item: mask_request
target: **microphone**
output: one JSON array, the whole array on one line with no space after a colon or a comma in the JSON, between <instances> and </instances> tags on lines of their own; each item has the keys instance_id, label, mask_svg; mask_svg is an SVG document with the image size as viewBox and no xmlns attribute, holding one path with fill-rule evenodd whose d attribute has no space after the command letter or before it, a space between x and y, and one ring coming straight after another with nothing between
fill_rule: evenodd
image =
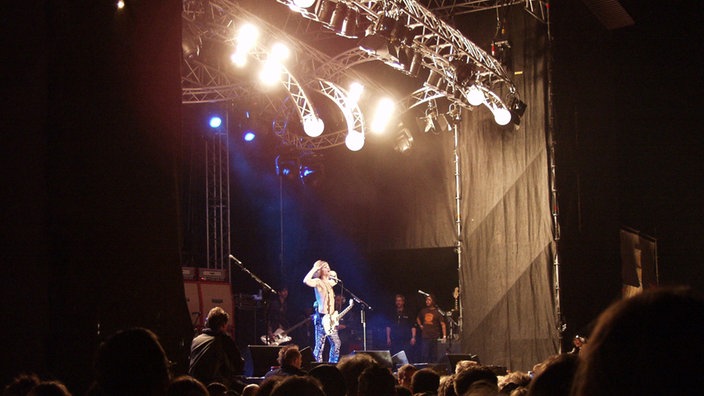
<instances>
[{"instance_id":1,"label":"microphone","mask_svg":"<svg viewBox=\"0 0 704 396\"><path fill-rule=\"evenodd\" d=\"M329 276L329 278L327 278L333 281L342 283L343 281L341 279L336 276Z\"/></svg>"},{"instance_id":2,"label":"microphone","mask_svg":"<svg viewBox=\"0 0 704 396\"><path fill-rule=\"evenodd\" d=\"M237 263L241 265L242 265L242 262L236 258L231 254L229 254L229 258L233 260Z\"/></svg>"},{"instance_id":3,"label":"microphone","mask_svg":"<svg viewBox=\"0 0 704 396\"><path fill-rule=\"evenodd\" d=\"M427 297L431 296L430 295L430 294L423 291L419 289L418 292L418 293L423 295Z\"/></svg>"}]
</instances>

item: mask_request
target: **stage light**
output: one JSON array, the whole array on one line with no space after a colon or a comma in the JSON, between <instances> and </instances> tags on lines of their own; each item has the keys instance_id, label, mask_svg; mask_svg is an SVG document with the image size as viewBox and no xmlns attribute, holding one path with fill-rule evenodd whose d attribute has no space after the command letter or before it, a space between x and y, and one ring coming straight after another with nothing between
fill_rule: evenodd
<instances>
[{"instance_id":1,"label":"stage light","mask_svg":"<svg viewBox=\"0 0 704 396\"><path fill-rule=\"evenodd\" d=\"M423 59L422 53L416 50L413 50L413 55L411 59L410 65L405 68L406 73L410 76L415 78L419 76L418 75L422 66L422 57Z\"/></svg>"},{"instance_id":2,"label":"stage light","mask_svg":"<svg viewBox=\"0 0 704 396\"><path fill-rule=\"evenodd\" d=\"M215 116L211 116L208 123L211 128L215 129L221 127L223 122L221 117L220 116L214 115Z\"/></svg>"},{"instance_id":3,"label":"stage light","mask_svg":"<svg viewBox=\"0 0 704 396\"><path fill-rule=\"evenodd\" d=\"M472 85L469 89L466 94L467 99L469 104L473 106L478 106L484 103L485 99L485 96L481 89L479 89L476 85Z\"/></svg>"},{"instance_id":4,"label":"stage light","mask_svg":"<svg viewBox=\"0 0 704 396\"><path fill-rule=\"evenodd\" d=\"M441 85L441 81L443 77L443 74L437 70L431 69L427 79L426 80L425 85L430 87L437 88Z\"/></svg>"},{"instance_id":5,"label":"stage light","mask_svg":"<svg viewBox=\"0 0 704 396\"><path fill-rule=\"evenodd\" d=\"M399 124L400 129L401 128L395 139L395 145L394 149L401 154L406 154L410 151L414 144L414 140L410 130L401 124Z\"/></svg>"},{"instance_id":6,"label":"stage light","mask_svg":"<svg viewBox=\"0 0 704 396\"><path fill-rule=\"evenodd\" d=\"M255 132L251 130L248 130L243 133L243 140L247 142L251 142L251 141L255 140L256 136Z\"/></svg>"},{"instance_id":7,"label":"stage light","mask_svg":"<svg viewBox=\"0 0 704 396\"><path fill-rule=\"evenodd\" d=\"M369 28L366 36L359 41L359 48L377 57L384 62L396 68L401 68L398 56L398 44L392 35L393 30L398 21L388 16L382 16Z\"/></svg>"},{"instance_id":8,"label":"stage light","mask_svg":"<svg viewBox=\"0 0 704 396\"><path fill-rule=\"evenodd\" d=\"M308 114L310 115L304 116L303 123L304 132L311 137L318 137L323 133L324 129L324 121L320 118L313 114Z\"/></svg>"},{"instance_id":9,"label":"stage light","mask_svg":"<svg viewBox=\"0 0 704 396\"><path fill-rule=\"evenodd\" d=\"M288 58L290 54L290 49L282 43L275 43L261 69L259 76L262 82L267 85L273 85L281 81L281 75L283 71L282 61Z\"/></svg>"},{"instance_id":10,"label":"stage light","mask_svg":"<svg viewBox=\"0 0 704 396\"><path fill-rule=\"evenodd\" d=\"M182 30L182 49L183 55L185 59L192 59L196 57L200 54L200 50L202 46L202 39L191 31L184 23Z\"/></svg>"},{"instance_id":11,"label":"stage light","mask_svg":"<svg viewBox=\"0 0 704 396\"><path fill-rule=\"evenodd\" d=\"M425 133L439 134L449 130L449 122L447 116L444 114L440 114L434 101L430 101L424 115L416 119L419 128Z\"/></svg>"},{"instance_id":12,"label":"stage light","mask_svg":"<svg viewBox=\"0 0 704 396\"><path fill-rule=\"evenodd\" d=\"M337 34L341 33L343 27L343 23L345 19L348 15L349 8L346 4L342 2L338 2L335 7L330 17L329 23L325 24L326 27L332 30Z\"/></svg>"},{"instance_id":13,"label":"stage light","mask_svg":"<svg viewBox=\"0 0 704 396\"><path fill-rule=\"evenodd\" d=\"M121 10L124 9L125 5L125 2L122 0L118 0L116 4L117 9Z\"/></svg>"},{"instance_id":14,"label":"stage light","mask_svg":"<svg viewBox=\"0 0 704 396\"><path fill-rule=\"evenodd\" d=\"M322 155L318 154L308 154L310 155L305 155L300 158L299 177L300 181L305 185L316 187L321 184L325 176L325 168Z\"/></svg>"},{"instance_id":15,"label":"stage light","mask_svg":"<svg viewBox=\"0 0 704 396\"><path fill-rule=\"evenodd\" d=\"M343 21L342 26L338 34L343 37L350 38L358 38L365 29L366 28L365 23L369 21L360 15L359 11L355 9L349 8L347 14Z\"/></svg>"},{"instance_id":16,"label":"stage light","mask_svg":"<svg viewBox=\"0 0 704 396\"><path fill-rule=\"evenodd\" d=\"M283 154L276 157L275 162L276 174L279 176L293 178L291 177L297 176L300 169L300 161L297 155L285 155Z\"/></svg>"},{"instance_id":17,"label":"stage light","mask_svg":"<svg viewBox=\"0 0 704 396\"><path fill-rule=\"evenodd\" d=\"M278 42L273 44L269 57L279 62L283 62L284 60L288 59L290 55L290 51L289 47L282 43Z\"/></svg>"},{"instance_id":18,"label":"stage light","mask_svg":"<svg viewBox=\"0 0 704 396\"><path fill-rule=\"evenodd\" d=\"M357 105L362 94L364 90L364 86L358 82L354 82L350 84L350 85L346 102L346 108L352 108Z\"/></svg>"},{"instance_id":19,"label":"stage light","mask_svg":"<svg viewBox=\"0 0 704 396\"><path fill-rule=\"evenodd\" d=\"M294 4L296 7L303 8L307 8L311 6L315 3L316 0L294 0Z\"/></svg>"},{"instance_id":20,"label":"stage light","mask_svg":"<svg viewBox=\"0 0 704 396\"><path fill-rule=\"evenodd\" d=\"M336 2L331 1L327 0L321 0L318 7L316 12L316 16L319 21L325 25L329 25L330 20L333 13L336 7Z\"/></svg>"},{"instance_id":21,"label":"stage light","mask_svg":"<svg viewBox=\"0 0 704 396\"><path fill-rule=\"evenodd\" d=\"M370 126L370 130L376 133L380 133L384 131L394 112L395 105L394 101L389 98L382 98L378 103Z\"/></svg>"},{"instance_id":22,"label":"stage light","mask_svg":"<svg viewBox=\"0 0 704 396\"><path fill-rule=\"evenodd\" d=\"M476 67L465 62L460 59L458 59L451 62L454 68L455 72L455 79L456 83L462 86L466 86L475 81L477 76L477 72Z\"/></svg>"},{"instance_id":23,"label":"stage light","mask_svg":"<svg viewBox=\"0 0 704 396\"><path fill-rule=\"evenodd\" d=\"M495 104L494 102L489 105L494 116L495 122L499 125L503 126L508 124L511 120L511 113L507 108L502 105Z\"/></svg>"},{"instance_id":24,"label":"stage light","mask_svg":"<svg viewBox=\"0 0 704 396\"><path fill-rule=\"evenodd\" d=\"M349 131L345 139L345 144L347 148L351 151L359 151L364 145L365 141L364 136L362 133L355 131Z\"/></svg>"},{"instance_id":25,"label":"stage light","mask_svg":"<svg viewBox=\"0 0 704 396\"><path fill-rule=\"evenodd\" d=\"M231 60L237 67L243 67L246 65L248 53L255 45L259 36L259 30L254 24L244 24L239 28L236 39L237 45L235 52L231 56Z\"/></svg>"},{"instance_id":26,"label":"stage light","mask_svg":"<svg viewBox=\"0 0 704 396\"><path fill-rule=\"evenodd\" d=\"M513 97L510 103L510 108L513 113L515 113L518 117L522 117L527 107L527 104L523 102L519 99L515 97Z\"/></svg>"}]
</instances>

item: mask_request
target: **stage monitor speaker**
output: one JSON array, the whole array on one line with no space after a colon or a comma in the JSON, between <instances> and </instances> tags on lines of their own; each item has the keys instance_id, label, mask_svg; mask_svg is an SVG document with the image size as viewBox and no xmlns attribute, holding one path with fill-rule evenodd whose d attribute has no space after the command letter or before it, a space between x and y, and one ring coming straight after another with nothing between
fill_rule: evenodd
<instances>
[{"instance_id":1,"label":"stage monitor speaker","mask_svg":"<svg viewBox=\"0 0 704 396\"><path fill-rule=\"evenodd\" d=\"M459 361L468 360L477 362L479 365L480 361L477 355L473 354L447 354L447 358L449 359L449 363L450 373L454 373L456 365Z\"/></svg>"},{"instance_id":2,"label":"stage monitor speaker","mask_svg":"<svg viewBox=\"0 0 704 396\"><path fill-rule=\"evenodd\" d=\"M283 346L253 345L248 345L248 346L252 360L253 371L251 376L258 377L262 377L270 370L272 366L277 366L279 365L277 360L279 351Z\"/></svg>"},{"instance_id":3,"label":"stage monitor speaker","mask_svg":"<svg viewBox=\"0 0 704 396\"><path fill-rule=\"evenodd\" d=\"M362 351L353 351L353 354L364 354L369 355L376 360L375 361L381 365L390 369L393 369L394 367L390 351L388 350L364 350Z\"/></svg>"},{"instance_id":4,"label":"stage monitor speaker","mask_svg":"<svg viewBox=\"0 0 704 396\"><path fill-rule=\"evenodd\" d=\"M403 350L391 356L392 362L394 364L395 368L397 368L406 364L409 364L409 361L405 352Z\"/></svg>"}]
</instances>

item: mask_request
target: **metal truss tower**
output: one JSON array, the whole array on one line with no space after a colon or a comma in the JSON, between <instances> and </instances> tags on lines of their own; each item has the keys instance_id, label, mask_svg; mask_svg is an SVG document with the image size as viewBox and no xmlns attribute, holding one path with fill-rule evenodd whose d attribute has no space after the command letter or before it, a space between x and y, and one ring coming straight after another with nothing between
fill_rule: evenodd
<instances>
[{"instance_id":1,"label":"metal truss tower","mask_svg":"<svg viewBox=\"0 0 704 396\"><path fill-rule=\"evenodd\" d=\"M206 183L207 239L207 269L229 269L230 239L230 217L229 156L228 117L225 117L224 124L221 128L213 129L211 134L205 139Z\"/></svg>"}]
</instances>

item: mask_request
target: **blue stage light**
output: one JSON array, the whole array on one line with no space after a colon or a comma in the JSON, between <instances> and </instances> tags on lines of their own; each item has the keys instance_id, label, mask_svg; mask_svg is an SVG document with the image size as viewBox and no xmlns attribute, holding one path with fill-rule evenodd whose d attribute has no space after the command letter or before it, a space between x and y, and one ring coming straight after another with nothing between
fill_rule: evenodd
<instances>
[{"instance_id":1,"label":"blue stage light","mask_svg":"<svg viewBox=\"0 0 704 396\"><path fill-rule=\"evenodd\" d=\"M250 130L243 132L243 140L247 142L251 142L252 141L256 138L256 134L252 131Z\"/></svg>"},{"instance_id":2,"label":"blue stage light","mask_svg":"<svg viewBox=\"0 0 704 396\"><path fill-rule=\"evenodd\" d=\"M222 118L219 116L212 116L209 121L209 124L211 128L219 128L222 124Z\"/></svg>"}]
</instances>

